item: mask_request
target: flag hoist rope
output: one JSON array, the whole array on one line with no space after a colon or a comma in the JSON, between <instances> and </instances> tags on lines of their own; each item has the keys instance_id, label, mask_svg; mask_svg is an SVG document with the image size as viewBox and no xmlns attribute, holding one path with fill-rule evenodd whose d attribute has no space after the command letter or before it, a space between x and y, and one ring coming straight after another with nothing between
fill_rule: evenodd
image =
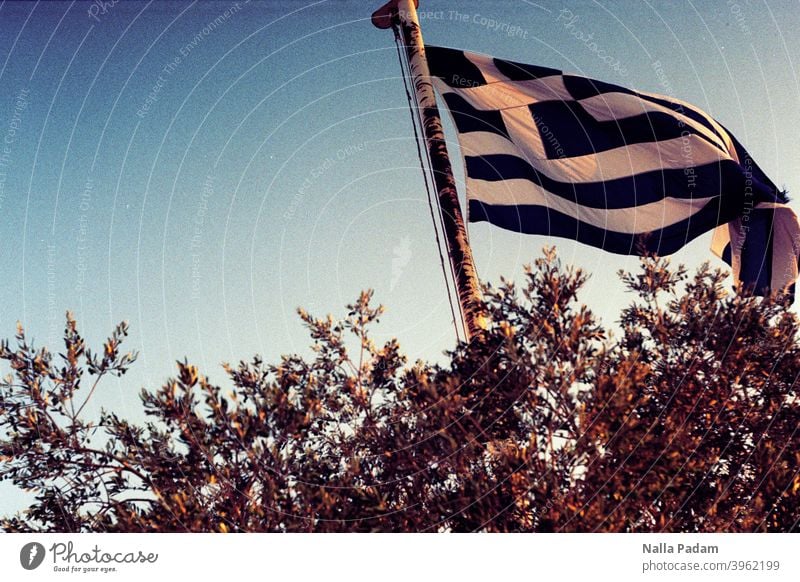
<instances>
[{"instance_id":1,"label":"flag hoist rope","mask_svg":"<svg viewBox=\"0 0 800 582\"><path fill-rule=\"evenodd\" d=\"M485 317L479 284L455 185L434 90L432 85L416 10L418 0L391 0L372 15L372 21L375 26L382 29L391 28L396 21L405 48L413 94L420 117L422 131L441 213L443 231L454 276L454 281L464 321L466 341L479 337L485 325Z\"/></svg>"},{"instance_id":2,"label":"flag hoist rope","mask_svg":"<svg viewBox=\"0 0 800 582\"><path fill-rule=\"evenodd\" d=\"M457 340L462 340L461 329L466 329L463 311L459 302L458 307L459 316L457 317L448 275L448 268L445 263L437 220L437 215L443 225L442 210L438 198L432 195L430 184L432 180L432 169L430 157L425 148L425 160L423 160L423 145L417 128L422 128L422 121L419 110L412 96L408 81L411 77L410 70L402 42L400 29L393 20L393 28L398 58L409 108L417 151L425 185L438 253L446 287L447 296ZM455 274L452 267L452 260L448 260L450 275L455 282ZM437 212L433 207L435 201ZM451 258L447 249L448 259ZM459 321L462 327L459 327Z\"/></svg>"}]
</instances>

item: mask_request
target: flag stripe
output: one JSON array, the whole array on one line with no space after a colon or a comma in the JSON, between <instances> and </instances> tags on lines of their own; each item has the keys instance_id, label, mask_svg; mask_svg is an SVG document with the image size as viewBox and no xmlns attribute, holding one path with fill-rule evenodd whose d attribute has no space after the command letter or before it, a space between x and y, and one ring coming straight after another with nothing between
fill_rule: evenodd
<instances>
[{"instance_id":1,"label":"flag stripe","mask_svg":"<svg viewBox=\"0 0 800 582\"><path fill-rule=\"evenodd\" d=\"M609 121L618 120L649 112L665 113L674 118L681 127L688 126L692 132L703 136L720 149L735 158L735 149L721 126L681 104L649 96L639 96L631 91L617 91L593 96L577 101L582 107L598 121ZM533 104L549 101L572 101L572 97L565 86L561 77L548 77L543 79L509 84L498 83L455 90L439 80L434 81L435 86L443 96L447 94L457 94L465 100L470 108L464 111L471 114L472 110L483 111L507 111L516 107L527 107Z\"/></svg>"},{"instance_id":2,"label":"flag stripe","mask_svg":"<svg viewBox=\"0 0 800 582\"><path fill-rule=\"evenodd\" d=\"M688 180L692 174L701 171L705 165L725 161L738 172L738 165L731 160L723 158L719 150L709 147L699 148L700 137L692 136L659 142L654 147L650 144L637 144L624 148L619 148L592 155L547 159L537 155L533 147L523 144L524 150L501 135L481 133L463 134L461 147L463 155L469 162L475 158L489 158L483 163L499 168L491 159L495 156L515 157L519 160L516 164L531 166L533 170L557 184L577 182L596 182L631 177L637 174L664 171L679 170ZM687 172L684 151L689 146L694 153L693 161L698 167ZM521 171L512 166L505 166L519 176ZM476 174L470 174L477 179L482 177ZM536 140L532 132L530 142ZM498 178L484 177L489 180Z\"/></svg>"},{"instance_id":3,"label":"flag stripe","mask_svg":"<svg viewBox=\"0 0 800 582\"><path fill-rule=\"evenodd\" d=\"M522 233L555 236L575 240L617 254L640 254L642 250L663 255L673 254L687 243L707 231L707 225L720 213L716 203L708 204L691 217L674 223L656 231L644 234L638 233L623 233L596 226L582 221L547 206L533 205L505 205L487 204L477 200L469 200L469 213L471 222L487 221L494 225L513 231Z\"/></svg>"},{"instance_id":4,"label":"flag stripe","mask_svg":"<svg viewBox=\"0 0 800 582\"><path fill-rule=\"evenodd\" d=\"M540 132L548 132L553 126L559 129L558 143L544 142L545 153L549 158L583 156L639 143L653 143L693 135L700 137L716 148L725 151L714 134L709 134L707 129L688 125L670 113L660 110L646 111L633 116L616 119L598 120L578 102L555 100L532 103L524 114ZM501 109L477 109L463 96L469 92L444 92L443 97L459 133L464 134L475 132L491 132L511 139L506 122L509 112Z\"/></svg>"},{"instance_id":5,"label":"flag stripe","mask_svg":"<svg viewBox=\"0 0 800 582\"><path fill-rule=\"evenodd\" d=\"M731 138L727 130L711 117L706 114L702 111L683 101L672 98L644 92L637 92L633 91L634 96L638 97L655 105L663 107L668 110L672 111L689 123L689 120L705 128L718 138L722 145L724 150L732 154L733 146Z\"/></svg>"},{"instance_id":6,"label":"flag stripe","mask_svg":"<svg viewBox=\"0 0 800 582\"><path fill-rule=\"evenodd\" d=\"M481 192L490 188L491 183L509 180L524 180L559 197L586 207L608 209L635 207L671 196L675 198L686 199L720 196L723 191L742 191L744 184L744 178L733 161L725 160L694 168L691 175L687 175L683 168L656 170L599 181L557 181L536 170L525 160L516 156L499 154L501 155L465 156L466 175L475 182L475 198L482 198ZM736 204L737 210L741 210L745 200L741 196ZM687 190L686 185L687 180L692 180L694 187Z\"/></svg>"},{"instance_id":7,"label":"flag stripe","mask_svg":"<svg viewBox=\"0 0 800 582\"><path fill-rule=\"evenodd\" d=\"M455 89L438 79L434 79L434 86L442 95L455 93L461 95L469 102L471 106L479 110L503 110L518 107L524 107L537 102L559 100L573 100L571 95L565 86L562 77L549 77L541 79L526 81L522 81L516 84L498 82L481 86L470 86Z\"/></svg>"},{"instance_id":8,"label":"flag stripe","mask_svg":"<svg viewBox=\"0 0 800 582\"><path fill-rule=\"evenodd\" d=\"M726 138L727 132L712 118L702 111L683 101L660 95L650 93L640 92L620 86L573 75L564 75L564 84L574 99L582 100L613 93L621 93L659 105L675 113L684 115L709 130L725 143L725 150L730 149L731 140Z\"/></svg>"},{"instance_id":9,"label":"flag stripe","mask_svg":"<svg viewBox=\"0 0 800 582\"><path fill-rule=\"evenodd\" d=\"M753 183L748 185L761 193L769 193L767 202L784 204L788 202L787 194L776 187L776 186L733 135L729 134L731 140L734 148L737 153L737 159L739 160L745 174ZM766 197L762 194L761 198Z\"/></svg>"},{"instance_id":10,"label":"flag stripe","mask_svg":"<svg viewBox=\"0 0 800 582\"><path fill-rule=\"evenodd\" d=\"M688 218L718 198L713 197L690 199L680 199L667 197L634 207L598 208L576 203L551 193L527 181L510 179L502 182L480 183L476 185L476 181L468 179L466 184L469 199L479 201L487 204L513 206L546 206L591 225L627 234L650 232L662 228L666 217L671 221L679 221ZM526 233L548 234L535 229L541 226L533 224ZM479 187L479 194L469 195L475 187Z\"/></svg>"},{"instance_id":11,"label":"flag stripe","mask_svg":"<svg viewBox=\"0 0 800 582\"><path fill-rule=\"evenodd\" d=\"M692 132L702 136L719 149L729 155L731 151L730 142L726 142L714 127L688 114L688 110L675 111L665 102L659 103L654 100L640 98L636 96L623 93L609 93L599 96L580 100L580 105L599 121L614 120L632 116L645 111L663 113L675 118L679 126L688 126Z\"/></svg>"},{"instance_id":12,"label":"flag stripe","mask_svg":"<svg viewBox=\"0 0 800 582\"><path fill-rule=\"evenodd\" d=\"M535 79L545 78L551 76L560 76L562 72L556 69L514 62L502 59L494 58L493 61L496 68L509 80L513 82L522 82Z\"/></svg>"},{"instance_id":13,"label":"flag stripe","mask_svg":"<svg viewBox=\"0 0 800 582\"><path fill-rule=\"evenodd\" d=\"M774 210L770 208L753 210L749 215L746 234L740 253L741 260L740 265L740 279L752 287L754 291L763 293L771 288L772 280L772 260L772 243L771 228L774 217Z\"/></svg>"},{"instance_id":14,"label":"flag stripe","mask_svg":"<svg viewBox=\"0 0 800 582\"><path fill-rule=\"evenodd\" d=\"M795 282L798 278L800 254L800 222L793 210L783 203L760 203L732 221L717 228L714 232L712 248L713 252L732 267L737 285L743 287L749 287L764 294L766 288L770 291L781 292L790 297L794 296ZM768 220L764 219L763 210L772 213ZM770 271L769 277L761 272L768 267ZM771 233L771 239L765 238Z\"/></svg>"},{"instance_id":15,"label":"flag stripe","mask_svg":"<svg viewBox=\"0 0 800 582\"><path fill-rule=\"evenodd\" d=\"M553 143L545 141L545 149L550 159L561 155L569 157L587 155L640 143L653 143L673 139L692 134L700 137L717 147L719 146L704 134L683 124L672 115L661 111L653 111L622 118L605 121L597 121L579 102L549 101L529 105L533 121L541 132L544 128L559 128L559 144L562 152L557 152Z\"/></svg>"},{"instance_id":16,"label":"flag stripe","mask_svg":"<svg viewBox=\"0 0 800 582\"><path fill-rule=\"evenodd\" d=\"M791 211L782 205L776 205L773 223L773 266L771 284L771 289L783 289L788 283L796 281L798 275L798 257L800 257L800 232L796 218Z\"/></svg>"}]
</instances>

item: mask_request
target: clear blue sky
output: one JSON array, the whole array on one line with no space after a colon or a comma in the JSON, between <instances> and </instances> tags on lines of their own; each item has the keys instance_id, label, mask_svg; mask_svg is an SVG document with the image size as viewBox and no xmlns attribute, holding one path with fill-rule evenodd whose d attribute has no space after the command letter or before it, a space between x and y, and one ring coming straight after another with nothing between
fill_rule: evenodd
<instances>
[{"instance_id":1,"label":"clear blue sky","mask_svg":"<svg viewBox=\"0 0 800 582\"><path fill-rule=\"evenodd\" d=\"M89 2L0 2L0 188L0 337L11 337L18 319L40 343L56 344L65 310L72 309L90 342L99 342L120 319L131 322L130 346L142 355L125 381L108 383L95 402L138 419L138 388L156 388L174 369L174 361L187 356L215 380L224 381L219 362L300 351L308 344L294 311L297 306L336 314L364 288L375 288L377 300L389 308L377 337L397 336L411 358L437 358L454 337L391 32L373 29L368 17L381 1L150 2L123 0L104 9ZM703 107L731 130L778 185L800 190L800 38L800 2L747 0L708 2L421 2L425 41L558 68L635 88L673 95ZM483 224L471 226L471 238L481 279L519 278L522 265L535 259L544 243L556 243L564 262L587 268L593 275L583 298L611 324L626 299L615 271L637 263L568 241L518 235ZM708 236L691 243L675 258L694 266L711 257ZM19 496L0 487L0 512L19 506ZM456 143L450 148L460 180Z\"/></svg>"}]
</instances>

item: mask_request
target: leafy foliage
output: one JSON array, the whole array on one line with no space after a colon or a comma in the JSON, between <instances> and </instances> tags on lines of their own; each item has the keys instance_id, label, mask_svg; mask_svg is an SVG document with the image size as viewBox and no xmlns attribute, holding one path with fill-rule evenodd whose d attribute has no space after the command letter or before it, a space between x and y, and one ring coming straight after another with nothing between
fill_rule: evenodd
<instances>
[{"instance_id":1,"label":"leafy foliage","mask_svg":"<svg viewBox=\"0 0 800 582\"><path fill-rule=\"evenodd\" d=\"M577 270L562 268L553 250L546 250L519 287L508 281L484 291L491 324L481 341L456 346L445 365L406 362L395 340L376 346L368 333L383 311L371 306L371 293L362 293L342 321L299 313L313 340L314 357L286 356L271 366L258 357L225 368L233 388L226 393L187 362L178 362L178 374L158 390L140 395L149 421L139 427L106 410L96 419L83 419L84 405L104 375L125 373L136 357L118 350L128 328L118 326L100 357L89 352L68 315L63 355L33 348L20 328L14 348L3 341L0 353L13 372L0 387L0 477L37 494L30 509L0 522L7 531L797 531L800 517L800 423L798 318L775 300L725 295L722 274L704 267L691 278L662 259L646 258L637 274L620 274L634 299L620 316L621 334L615 339L576 297L587 276ZM95 378L85 398L81 381Z\"/></svg>"}]
</instances>

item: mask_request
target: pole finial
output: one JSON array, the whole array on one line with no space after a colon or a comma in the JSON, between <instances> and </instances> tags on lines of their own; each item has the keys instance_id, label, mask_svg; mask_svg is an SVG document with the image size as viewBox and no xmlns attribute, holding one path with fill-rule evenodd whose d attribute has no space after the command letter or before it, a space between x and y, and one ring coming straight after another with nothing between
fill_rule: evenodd
<instances>
[{"instance_id":1,"label":"pole finial","mask_svg":"<svg viewBox=\"0 0 800 582\"><path fill-rule=\"evenodd\" d=\"M389 1L373 13L371 19L374 26L380 29L389 29L392 25L392 19L394 15L398 10L398 0L389 0ZM419 0L414 0L415 8L419 8Z\"/></svg>"}]
</instances>

